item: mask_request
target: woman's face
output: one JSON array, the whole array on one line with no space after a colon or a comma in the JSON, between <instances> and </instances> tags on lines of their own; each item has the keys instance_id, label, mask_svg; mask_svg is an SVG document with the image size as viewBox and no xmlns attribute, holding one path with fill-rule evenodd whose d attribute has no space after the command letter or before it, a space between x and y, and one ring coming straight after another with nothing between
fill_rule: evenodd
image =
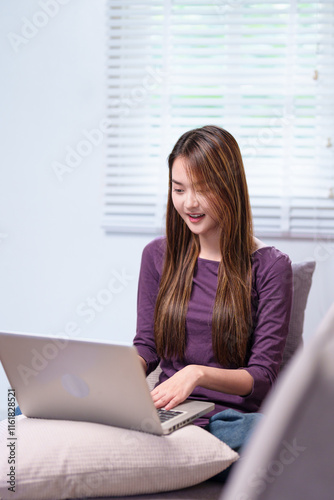
<instances>
[{"instance_id":1,"label":"woman's face","mask_svg":"<svg viewBox=\"0 0 334 500\"><path fill-rule=\"evenodd\" d=\"M200 239L206 237L219 237L220 231L218 223L214 220L206 194L201 190L200 185L197 189L193 185L189 177L182 157L177 157L174 161L172 168L172 199L175 209L186 223L190 230L194 233L199 235Z\"/></svg>"}]
</instances>

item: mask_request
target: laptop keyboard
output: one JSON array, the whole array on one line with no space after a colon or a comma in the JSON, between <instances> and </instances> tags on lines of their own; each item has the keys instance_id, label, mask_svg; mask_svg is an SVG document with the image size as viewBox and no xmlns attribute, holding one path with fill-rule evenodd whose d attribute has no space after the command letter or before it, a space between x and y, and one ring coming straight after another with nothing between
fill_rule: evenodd
<instances>
[{"instance_id":1,"label":"laptop keyboard","mask_svg":"<svg viewBox=\"0 0 334 500\"><path fill-rule=\"evenodd\" d=\"M158 415L162 423L167 421L183 413L182 411L171 410L167 410L160 408L161 409L157 409Z\"/></svg>"}]
</instances>

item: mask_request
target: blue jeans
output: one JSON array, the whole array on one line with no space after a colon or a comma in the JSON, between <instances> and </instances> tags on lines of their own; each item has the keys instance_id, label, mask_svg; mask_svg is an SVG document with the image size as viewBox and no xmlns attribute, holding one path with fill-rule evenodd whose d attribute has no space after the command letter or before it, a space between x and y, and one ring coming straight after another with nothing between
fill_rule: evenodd
<instances>
[{"instance_id":1,"label":"blue jeans","mask_svg":"<svg viewBox=\"0 0 334 500\"><path fill-rule=\"evenodd\" d=\"M214 415L210 418L209 423L205 428L209 432L228 445L232 449L240 454L243 447L247 442L254 428L263 416L261 413L242 413L232 409L228 409ZM212 478L213 479L218 481L225 482L234 463L226 469Z\"/></svg>"}]
</instances>

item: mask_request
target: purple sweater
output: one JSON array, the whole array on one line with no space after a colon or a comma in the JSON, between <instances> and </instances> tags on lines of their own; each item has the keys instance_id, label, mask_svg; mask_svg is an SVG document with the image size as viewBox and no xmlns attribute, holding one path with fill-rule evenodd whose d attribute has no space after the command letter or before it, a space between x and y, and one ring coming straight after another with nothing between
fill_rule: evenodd
<instances>
[{"instance_id":1,"label":"purple sweater","mask_svg":"<svg viewBox=\"0 0 334 500\"><path fill-rule=\"evenodd\" d=\"M194 422L202 426L206 425L210 416L229 407L242 412L256 412L276 378L281 364L289 323L292 298L292 271L289 257L273 247L263 247L252 254L252 306L253 328L250 346L247 356L247 361L244 368L252 375L254 382L252 393L245 397L231 395L199 387L195 388L190 398L215 402L215 410ZM165 360L159 358L156 352L154 338L154 309L162 270L165 247L165 237L154 239L143 251L138 290L137 332L134 341L135 346L148 365L147 375L160 363L162 371L159 381L161 383L188 364L193 364L224 368L232 368L219 365L214 358L212 347L211 315L216 293L217 283L218 262L200 258L198 260L193 280L193 286L186 319L187 342L184 362L176 357Z\"/></svg>"}]
</instances>

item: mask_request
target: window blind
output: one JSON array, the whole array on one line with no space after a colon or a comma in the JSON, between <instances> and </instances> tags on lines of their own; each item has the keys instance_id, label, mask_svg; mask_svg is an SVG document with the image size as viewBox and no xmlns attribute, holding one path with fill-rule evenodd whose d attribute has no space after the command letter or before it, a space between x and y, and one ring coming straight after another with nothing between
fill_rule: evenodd
<instances>
[{"instance_id":1,"label":"window blind","mask_svg":"<svg viewBox=\"0 0 334 500\"><path fill-rule=\"evenodd\" d=\"M211 124L220 126L232 133L238 142L243 156L250 195L256 234L260 236L312 238L334 236L334 96L334 4L332 0L312 2L273 0L262 1L148 0L144 1L108 0L107 5L108 39L107 56L107 112L108 128L103 225L107 232L136 232L163 233L168 178L167 157L177 139L187 130Z\"/></svg>"}]
</instances>

